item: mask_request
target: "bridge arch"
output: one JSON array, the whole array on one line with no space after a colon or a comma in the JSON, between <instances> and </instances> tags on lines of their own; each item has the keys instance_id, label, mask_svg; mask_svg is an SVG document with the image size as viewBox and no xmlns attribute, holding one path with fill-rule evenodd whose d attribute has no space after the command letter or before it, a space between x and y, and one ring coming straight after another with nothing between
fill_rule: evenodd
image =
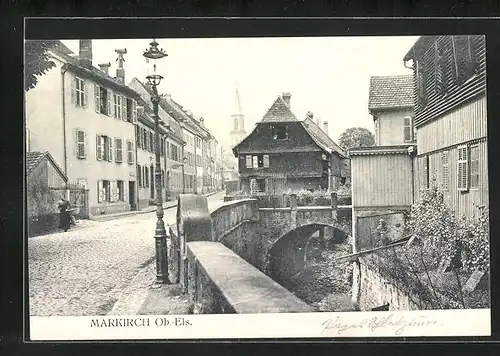
<instances>
[{"instance_id":1,"label":"bridge arch","mask_svg":"<svg viewBox=\"0 0 500 356\"><path fill-rule=\"evenodd\" d=\"M268 273L272 278L281 283L289 280L295 275L305 270L307 265L308 245L313 238L316 232L320 231L320 238L324 237L325 229L329 229L332 234L331 242L336 243L342 243L352 232L346 230L344 226L319 222L313 222L298 227L290 228L286 230L272 242L269 251L269 258Z\"/></svg>"}]
</instances>

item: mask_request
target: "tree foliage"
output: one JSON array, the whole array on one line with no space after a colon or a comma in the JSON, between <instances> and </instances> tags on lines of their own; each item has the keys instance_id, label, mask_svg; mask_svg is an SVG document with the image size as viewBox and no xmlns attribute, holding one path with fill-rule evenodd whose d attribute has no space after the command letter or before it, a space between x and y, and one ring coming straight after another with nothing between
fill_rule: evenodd
<instances>
[{"instance_id":1,"label":"tree foliage","mask_svg":"<svg viewBox=\"0 0 500 356\"><path fill-rule=\"evenodd\" d=\"M53 41L27 40L25 43L25 59L24 63L25 75L25 86L24 84L25 91L32 89L36 86L38 77L42 75L55 66L55 62L51 61L48 55L47 50L53 46Z\"/></svg>"},{"instance_id":2,"label":"tree foliage","mask_svg":"<svg viewBox=\"0 0 500 356\"><path fill-rule=\"evenodd\" d=\"M357 147L361 147L374 146L375 142L374 136L368 129L359 127L354 127L345 130L340 136L339 141L340 146L346 149Z\"/></svg>"}]
</instances>

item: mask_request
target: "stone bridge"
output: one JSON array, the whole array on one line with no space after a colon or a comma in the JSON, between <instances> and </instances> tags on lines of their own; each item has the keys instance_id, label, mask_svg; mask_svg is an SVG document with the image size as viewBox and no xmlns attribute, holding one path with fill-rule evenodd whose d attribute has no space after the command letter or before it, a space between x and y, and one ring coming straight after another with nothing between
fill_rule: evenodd
<instances>
[{"instance_id":1,"label":"stone bridge","mask_svg":"<svg viewBox=\"0 0 500 356\"><path fill-rule=\"evenodd\" d=\"M350 206L337 206L337 200L332 195L332 205L325 207L297 207L295 196L291 196L289 208L259 208L257 199L246 199L227 202L213 211L208 211L206 197L194 195L180 195L178 199L177 226L169 226L169 249L168 253L170 280L174 283L180 283L185 293L189 293L195 307L194 313L243 313L310 312L315 310L279 284L280 279L289 277L304 267L308 241L314 232L330 229L339 240L351 233ZM354 310L404 310L425 308L424 304L407 291L400 288L397 283L379 273L377 266L369 263L361 255L369 250L344 256L353 262L353 283L351 301ZM393 217L387 221L395 230L401 230L401 220ZM354 249L363 239L359 236L354 236ZM378 215L369 220L381 219Z\"/></svg>"},{"instance_id":2,"label":"stone bridge","mask_svg":"<svg viewBox=\"0 0 500 356\"><path fill-rule=\"evenodd\" d=\"M193 195L183 195L178 198L177 226L170 226L171 241L168 254L171 280L182 284L186 292L196 295L196 291L190 291L190 287L196 289L190 281L199 280L199 271L193 274L192 266L199 265L201 250L218 251L222 248L209 247L210 244L192 244L201 241L214 243L222 245L241 260L254 268L263 279L267 280L264 276L274 283L273 279L286 278L305 268L307 244L312 234L317 231L324 232L325 228L330 228L338 237L350 234L351 224L349 220L350 207L337 206L336 195L332 195L332 205L324 207L298 207L295 194L290 197L290 208L259 208L257 200L248 199L226 202L209 214L205 197ZM290 312L301 303L297 302L293 308L279 306L279 310L285 309ZM204 276L205 280L216 280L215 276ZM277 308L267 306L270 311ZM219 273L224 273L224 265L222 268ZM268 287L275 291L276 286ZM211 290L218 289L212 285ZM221 295L227 295L225 290ZM225 276L222 280L228 280Z\"/></svg>"}]
</instances>

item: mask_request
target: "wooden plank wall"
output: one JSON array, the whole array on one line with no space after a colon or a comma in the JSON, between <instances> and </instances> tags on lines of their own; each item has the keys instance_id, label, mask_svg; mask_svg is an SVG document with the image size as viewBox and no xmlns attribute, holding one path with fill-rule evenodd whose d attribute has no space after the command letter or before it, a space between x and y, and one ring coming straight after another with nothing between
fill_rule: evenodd
<instances>
[{"instance_id":1,"label":"wooden plank wall","mask_svg":"<svg viewBox=\"0 0 500 356\"><path fill-rule=\"evenodd\" d=\"M398 154L351 156L352 177L352 202L354 207L379 207L402 206L410 206L412 203L412 158L406 153Z\"/></svg>"}]
</instances>

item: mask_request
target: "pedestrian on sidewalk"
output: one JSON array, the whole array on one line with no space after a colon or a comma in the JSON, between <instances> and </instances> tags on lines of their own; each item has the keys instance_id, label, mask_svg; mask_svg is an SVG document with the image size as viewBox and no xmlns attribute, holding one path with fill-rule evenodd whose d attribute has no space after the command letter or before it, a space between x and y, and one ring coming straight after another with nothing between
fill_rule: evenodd
<instances>
[{"instance_id":1,"label":"pedestrian on sidewalk","mask_svg":"<svg viewBox=\"0 0 500 356\"><path fill-rule=\"evenodd\" d=\"M59 218L59 228L65 231L65 232L70 228L71 220L71 216L69 211L68 211L71 205L71 203L63 196L61 196L59 202L58 200Z\"/></svg>"}]
</instances>

